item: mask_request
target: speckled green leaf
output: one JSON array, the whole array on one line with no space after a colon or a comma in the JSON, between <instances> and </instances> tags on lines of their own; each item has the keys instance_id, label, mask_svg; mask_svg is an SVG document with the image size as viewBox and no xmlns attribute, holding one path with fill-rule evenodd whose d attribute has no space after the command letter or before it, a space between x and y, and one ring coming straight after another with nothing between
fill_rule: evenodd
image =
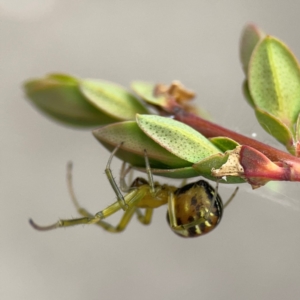
<instances>
[{"instance_id":1,"label":"speckled green leaf","mask_svg":"<svg viewBox=\"0 0 300 300\"><path fill-rule=\"evenodd\" d=\"M168 108L169 103L170 99L166 96L160 95L161 96L156 96L155 97L154 92L156 85L156 84L140 81L136 81L132 82L131 87L136 94L149 104L155 106L163 107L164 108ZM191 105L191 106L193 113L201 117L208 120L212 120L212 118L210 114L202 108L198 107L195 107Z\"/></svg>"},{"instance_id":2,"label":"speckled green leaf","mask_svg":"<svg viewBox=\"0 0 300 300\"><path fill-rule=\"evenodd\" d=\"M164 107L165 106L167 102L166 97L162 96L158 97L154 95L154 90L156 85L152 83L140 81L135 81L131 83L131 87L133 91L145 101L150 104L152 105Z\"/></svg>"},{"instance_id":3,"label":"speckled green leaf","mask_svg":"<svg viewBox=\"0 0 300 300\"><path fill-rule=\"evenodd\" d=\"M25 82L24 87L26 95L35 106L44 113L54 119L63 123L79 127L90 127L115 122L116 120L100 111L91 105L80 92L78 88L78 81L76 78L63 74L51 74L43 78L35 79Z\"/></svg>"},{"instance_id":4,"label":"speckled green leaf","mask_svg":"<svg viewBox=\"0 0 300 300\"><path fill-rule=\"evenodd\" d=\"M151 171L153 175L155 175L170 178L179 179L197 177L202 175L191 166L189 167L180 168L170 169L165 169L151 168ZM142 172L146 172L145 168L134 168L137 170Z\"/></svg>"},{"instance_id":5,"label":"speckled green leaf","mask_svg":"<svg viewBox=\"0 0 300 300\"><path fill-rule=\"evenodd\" d=\"M48 75L47 78L54 80L57 80L55 81L63 83L68 84L78 84L78 79L75 77L68 74L58 73L52 73Z\"/></svg>"},{"instance_id":6,"label":"speckled green leaf","mask_svg":"<svg viewBox=\"0 0 300 300\"><path fill-rule=\"evenodd\" d=\"M256 116L261 126L270 134L274 137L281 143L286 146L289 151L293 154L294 154L293 141L293 135L289 128L277 118L270 114L257 108L258 109L255 109Z\"/></svg>"},{"instance_id":7,"label":"speckled green leaf","mask_svg":"<svg viewBox=\"0 0 300 300\"><path fill-rule=\"evenodd\" d=\"M299 113L298 118L296 123L295 132L295 137L294 144L295 152L295 156L300 157L300 115Z\"/></svg>"},{"instance_id":8,"label":"speckled green leaf","mask_svg":"<svg viewBox=\"0 0 300 300\"><path fill-rule=\"evenodd\" d=\"M279 119L291 129L292 129L297 119L300 109L300 72L297 60L296 59L288 48L280 41L267 35L256 47L252 55L249 67L248 80L250 93L254 102L256 107L273 115Z\"/></svg>"},{"instance_id":9,"label":"speckled green leaf","mask_svg":"<svg viewBox=\"0 0 300 300\"><path fill-rule=\"evenodd\" d=\"M295 137L296 141L300 141L300 114L299 114L297 119L295 133L296 131L296 139Z\"/></svg>"},{"instance_id":10,"label":"speckled green leaf","mask_svg":"<svg viewBox=\"0 0 300 300\"><path fill-rule=\"evenodd\" d=\"M124 121L105 126L97 129L93 131L93 134L99 142L111 151L113 149L119 144L123 142L122 146L118 151L116 155L118 157L134 166L143 167L145 166L144 149L146 149L150 162L151 167L156 168L161 168L165 169L176 168L191 166L191 163L176 156L159 145L145 134L134 121Z\"/></svg>"},{"instance_id":11,"label":"speckled green leaf","mask_svg":"<svg viewBox=\"0 0 300 300\"><path fill-rule=\"evenodd\" d=\"M136 119L139 126L146 134L163 147L175 155L190 162L194 163L213 154L220 153L220 150L214 146L211 142L197 131L187 125L172 119L155 115L139 115L138 113Z\"/></svg>"},{"instance_id":12,"label":"speckled green leaf","mask_svg":"<svg viewBox=\"0 0 300 300\"><path fill-rule=\"evenodd\" d=\"M232 139L225 137L212 137L214 138L209 138L210 142L212 143L219 149L223 152L227 152L226 151L235 149L239 144L235 141Z\"/></svg>"},{"instance_id":13,"label":"speckled green leaf","mask_svg":"<svg viewBox=\"0 0 300 300\"><path fill-rule=\"evenodd\" d=\"M253 51L255 47L258 43L265 35L260 29L253 24L249 24L244 27L244 28L242 32L240 44L240 57L243 69L246 75L247 75L248 71L248 65Z\"/></svg>"},{"instance_id":14,"label":"speckled green leaf","mask_svg":"<svg viewBox=\"0 0 300 300\"><path fill-rule=\"evenodd\" d=\"M136 113L141 113L143 114L148 113L148 110L141 104L137 98L136 98L124 88L116 84L104 81L98 80L81 80L79 84L81 91L91 104L103 111L107 114L119 120L133 120Z\"/></svg>"},{"instance_id":15,"label":"speckled green leaf","mask_svg":"<svg viewBox=\"0 0 300 300\"><path fill-rule=\"evenodd\" d=\"M242 90L246 100L247 100L248 104L253 108L255 108L255 104L252 98L249 90L248 81L249 80L245 79L242 85Z\"/></svg>"},{"instance_id":16,"label":"speckled green leaf","mask_svg":"<svg viewBox=\"0 0 300 300\"><path fill-rule=\"evenodd\" d=\"M216 181L216 177L215 177L211 175L211 171L213 168L216 169L220 168L222 165L226 163L228 158L228 154L224 153L226 154L216 154L209 157L200 161L193 165L194 169L200 174L208 179ZM235 176L227 176L226 179L220 179L221 184L222 183L241 183L245 182L242 178Z\"/></svg>"}]
</instances>

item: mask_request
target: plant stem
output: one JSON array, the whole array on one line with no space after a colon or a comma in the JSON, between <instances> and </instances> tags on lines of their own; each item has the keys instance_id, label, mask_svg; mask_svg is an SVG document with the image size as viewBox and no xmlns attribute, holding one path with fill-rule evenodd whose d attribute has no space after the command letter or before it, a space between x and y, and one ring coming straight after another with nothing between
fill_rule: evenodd
<instances>
[{"instance_id":1,"label":"plant stem","mask_svg":"<svg viewBox=\"0 0 300 300\"><path fill-rule=\"evenodd\" d=\"M300 159L288 153L282 151L258 141L243 135L230 130L206 120L192 113L186 111L174 103L169 103L168 110L174 117L174 119L184 123L192 127L208 138L222 136L230 138L242 145L246 145L256 149L268 157L271 161L276 162L281 162L294 165L295 164L300 165Z\"/></svg>"}]
</instances>

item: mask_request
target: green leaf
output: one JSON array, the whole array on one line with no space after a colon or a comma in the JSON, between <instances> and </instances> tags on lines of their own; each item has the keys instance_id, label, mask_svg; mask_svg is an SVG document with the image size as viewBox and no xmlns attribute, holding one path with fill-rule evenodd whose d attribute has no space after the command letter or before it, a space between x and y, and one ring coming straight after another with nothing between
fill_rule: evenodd
<instances>
[{"instance_id":1,"label":"green leaf","mask_svg":"<svg viewBox=\"0 0 300 300\"><path fill-rule=\"evenodd\" d=\"M296 131L295 137L296 135L296 141L300 141L300 114L299 114L297 119L295 133Z\"/></svg>"},{"instance_id":2,"label":"green leaf","mask_svg":"<svg viewBox=\"0 0 300 300\"><path fill-rule=\"evenodd\" d=\"M47 115L56 120L69 125L85 127L90 127L115 122L116 119L106 115L89 104L80 92L78 88L78 80L75 78L68 75L60 74L51 74L43 78L35 79L25 82L24 87L26 95L37 108Z\"/></svg>"},{"instance_id":3,"label":"green leaf","mask_svg":"<svg viewBox=\"0 0 300 300\"><path fill-rule=\"evenodd\" d=\"M253 51L255 47L258 43L265 35L260 29L253 24L249 24L244 27L244 29L242 32L240 44L240 57L243 69L247 77L249 62Z\"/></svg>"},{"instance_id":4,"label":"green leaf","mask_svg":"<svg viewBox=\"0 0 300 300\"><path fill-rule=\"evenodd\" d=\"M249 80L245 79L242 85L242 90L246 100L247 100L248 104L253 108L255 108L255 104L252 98L249 90L248 81Z\"/></svg>"},{"instance_id":5,"label":"green leaf","mask_svg":"<svg viewBox=\"0 0 300 300\"><path fill-rule=\"evenodd\" d=\"M133 120L136 113L140 113L145 114L149 111L141 104L137 98L136 98L124 88L116 84L104 81L98 80L81 80L79 84L81 91L91 104L107 114L119 120Z\"/></svg>"},{"instance_id":6,"label":"green leaf","mask_svg":"<svg viewBox=\"0 0 300 300\"><path fill-rule=\"evenodd\" d=\"M300 157L300 115L299 113L298 118L296 123L296 127L295 131L296 131L294 144L295 152L295 156Z\"/></svg>"},{"instance_id":7,"label":"green leaf","mask_svg":"<svg viewBox=\"0 0 300 300\"><path fill-rule=\"evenodd\" d=\"M213 154L220 153L220 150L214 146L211 142L197 131L187 125L173 119L154 115L141 115L137 114L136 119L139 126L148 136L160 145L175 155L189 162L194 163Z\"/></svg>"},{"instance_id":8,"label":"green leaf","mask_svg":"<svg viewBox=\"0 0 300 300\"><path fill-rule=\"evenodd\" d=\"M174 101L174 99L166 94L164 95L161 94L158 96L155 95L155 90L157 86L156 84L140 81L136 81L132 82L131 87L139 97L141 97L144 101L153 106L164 108L166 110L168 110L169 105ZM196 115L208 120L212 119L209 113L202 108L196 107L194 105L187 103L184 104L186 105L182 107L186 110L190 111ZM175 82L177 81L173 81L173 85Z\"/></svg>"},{"instance_id":9,"label":"green leaf","mask_svg":"<svg viewBox=\"0 0 300 300\"><path fill-rule=\"evenodd\" d=\"M248 78L250 94L256 107L273 115L288 126L292 131L300 110L300 72L297 60L296 59L288 48L280 41L272 37L268 36L258 44L253 53L250 61Z\"/></svg>"},{"instance_id":10,"label":"green leaf","mask_svg":"<svg viewBox=\"0 0 300 300\"><path fill-rule=\"evenodd\" d=\"M153 175L161 176L169 178L179 179L186 178L199 177L201 174L197 171L191 166L189 167L180 168L170 169L165 169L151 168L151 171ZM137 170L142 172L146 172L146 169L144 168L134 168Z\"/></svg>"},{"instance_id":11,"label":"green leaf","mask_svg":"<svg viewBox=\"0 0 300 300\"><path fill-rule=\"evenodd\" d=\"M57 73L52 73L48 75L49 80L50 78L58 82L64 83L66 84L70 84L77 85L79 81L77 78L67 74Z\"/></svg>"},{"instance_id":12,"label":"green leaf","mask_svg":"<svg viewBox=\"0 0 300 300\"><path fill-rule=\"evenodd\" d=\"M277 118L270 114L264 111L257 108L255 110L256 116L261 126L270 134L274 137L281 143L287 147L290 152L294 154L293 141L293 137L292 133L288 127L282 122Z\"/></svg>"},{"instance_id":13,"label":"green leaf","mask_svg":"<svg viewBox=\"0 0 300 300\"><path fill-rule=\"evenodd\" d=\"M176 156L159 145L145 134L134 121L126 121L112 124L93 130L93 134L99 142L111 151L113 149L122 142L123 144L116 154L116 156L129 163L140 168L145 166L144 150L147 151L151 167L156 168L161 168L165 169L186 167L191 165L191 163Z\"/></svg>"},{"instance_id":14,"label":"green leaf","mask_svg":"<svg viewBox=\"0 0 300 300\"><path fill-rule=\"evenodd\" d=\"M225 137L212 137L214 138L209 138L210 142L212 143L219 149L223 152L227 152L226 151L235 149L239 144L235 141L229 138Z\"/></svg>"},{"instance_id":15,"label":"green leaf","mask_svg":"<svg viewBox=\"0 0 300 300\"><path fill-rule=\"evenodd\" d=\"M206 158L200 161L193 165L193 168L200 174L208 179L216 181L217 178L212 175L212 169L218 169L227 162L229 154L225 153L226 154L216 154ZM241 183L245 182L245 180L237 176L226 176L226 181L224 178L220 179L219 177L219 182L224 183Z\"/></svg>"},{"instance_id":16,"label":"green leaf","mask_svg":"<svg viewBox=\"0 0 300 300\"><path fill-rule=\"evenodd\" d=\"M158 97L154 95L155 86L157 86L155 84L146 82L139 81L135 81L131 83L131 87L133 91L145 101L150 104L156 106L164 107L167 103L167 100L165 96L160 96Z\"/></svg>"}]
</instances>

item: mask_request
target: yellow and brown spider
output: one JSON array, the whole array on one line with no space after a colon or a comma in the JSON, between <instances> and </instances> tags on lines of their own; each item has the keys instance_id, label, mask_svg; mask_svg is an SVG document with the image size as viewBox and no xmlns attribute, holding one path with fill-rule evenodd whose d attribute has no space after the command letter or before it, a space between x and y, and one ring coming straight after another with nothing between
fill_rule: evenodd
<instances>
[{"instance_id":1,"label":"yellow and brown spider","mask_svg":"<svg viewBox=\"0 0 300 300\"><path fill-rule=\"evenodd\" d=\"M126 168L124 162L121 170L120 183L120 189L114 180L110 166L113 157L122 144L121 142L114 150L111 154L106 167L105 172L110 183L117 196L117 201L112 204L103 210L98 212L94 215L90 213L79 205L74 193L72 183L71 164L68 165L68 188L73 202L76 207L78 212L83 218L60 220L54 224L49 226L39 226L30 219L29 222L35 229L43 231L54 229L60 227L66 227L81 224L95 224L110 232L119 232L124 230L136 212L139 221L143 224L149 224L151 220L153 209L166 204L168 205L167 220L172 230L177 234L183 237L196 237L208 233L216 227L222 218L223 209L234 197L237 192L238 187L234 192L224 206L218 192L218 181L214 190L206 181L200 180L183 186L179 188L170 185L154 182L146 150L144 151L145 155L145 162L148 180L138 177L134 180L130 186L126 185L125 178L131 167ZM125 211L118 225L114 226L102 220L121 209ZM141 209L146 209L143 215ZM123 197L122 191L126 193Z\"/></svg>"}]
</instances>

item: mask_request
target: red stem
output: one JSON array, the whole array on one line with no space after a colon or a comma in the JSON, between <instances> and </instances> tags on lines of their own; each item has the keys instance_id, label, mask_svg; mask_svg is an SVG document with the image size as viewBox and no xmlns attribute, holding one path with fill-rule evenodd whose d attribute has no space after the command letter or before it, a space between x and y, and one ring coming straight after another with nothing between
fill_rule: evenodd
<instances>
[{"instance_id":1,"label":"red stem","mask_svg":"<svg viewBox=\"0 0 300 300\"><path fill-rule=\"evenodd\" d=\"M230 138L242 145L247 145L261 152L268 157L271 161L276 162L282 162L293 165L296 164L300 165L300 159L290 154L277 149L258 141L245 136L203 119L202 118L191 113L187 112L176 105L170 105L168 108L168 112L171 112L175 119L188 125L192 127L208 138L222 136Z\"/></svg>"}]
</instances>

